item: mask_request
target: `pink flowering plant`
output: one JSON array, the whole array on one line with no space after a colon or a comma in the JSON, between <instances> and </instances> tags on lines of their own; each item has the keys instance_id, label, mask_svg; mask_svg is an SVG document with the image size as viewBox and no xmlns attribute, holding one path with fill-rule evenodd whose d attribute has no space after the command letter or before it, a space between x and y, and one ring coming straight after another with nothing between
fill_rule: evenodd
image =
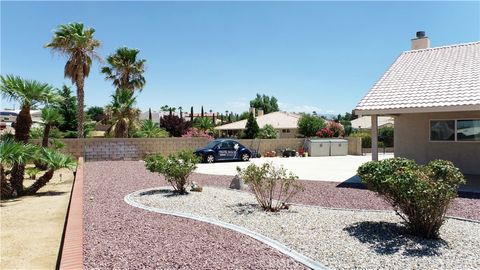
<instances>
[{"instance_id":1,"label":"pink flowering plant","mask_svg":"<svg viewBox=\"0 0 480 270\"><path fill-rule=\"evenodd\" d=\"M331 130L325 127L325 128L322 129L317 132L316 135L321 138L332 138L334 134Z\"/></svg>"},{"instance_id":2,"label":"pink flowering plant","mask_svg":"<svg viewBox=\"0 0 480 270\"><path fill-rule=\"evenodd\" d=\"M208 133L204 131L202 131L196 128L190 128L186 133L181 136L186 138L193 137L204 137L210 139L208 140L212 140L214 139L213 136Z\"/></svg>"},{"instance_id":3,"label":"pink flowering plant","mask_svg":"<svg viewBox=\"0 0 480 270\"><path fill-rule=\"evenodd\" d=\"M342 124L332 121L328 121L326 125L326 128L333 132L333 137L339 137L344 136L344 128Z\"/></svg>"}]
</instances>

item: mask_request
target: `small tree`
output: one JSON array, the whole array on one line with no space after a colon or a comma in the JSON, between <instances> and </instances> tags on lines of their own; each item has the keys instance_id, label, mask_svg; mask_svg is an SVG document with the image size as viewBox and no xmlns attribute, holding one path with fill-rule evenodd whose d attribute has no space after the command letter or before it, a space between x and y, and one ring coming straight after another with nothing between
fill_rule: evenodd
<instances>
[{"instance_id":1,"label":"small tree","mask_svg":"<svg viewBox=\"0 0 480 270\"><path fill-rule=\"evenodd\" d=\"M191 127L191 123L190 122L186 122L184 119L179 117L175 115L164 115L160 120L160 126L166 130L171 136L176 137L180 137L187 132L190 127Z\"/></svg>"},{"instance_id":2,"label":"small tree","mask_svg":"<svg viewBox=\"0 0 480 270\"><path fill-rule=\"evenodd\" d=\"M96 106L92 106L87 109L86 114L90 119L96 122L98 122L102 121L105 117L104 109L102 107Z\"/></svg>"},{"instance_id":3,"label":"small tree","mask_svg":"<svg viewBox=\"0 0 480 270\"><path fill-rule=\"evenodd\" d=\"M169 136L169 133L165 130L158 127L158 123L154 123L153 121L149 120L143 120L141 124L139 130L133 134L133 137L146 138L164 138Z\"/></svg>"},{"instance_id":4,"label":"small tree","mask_svg":"<svg viewBox=\"0 0 480 270\"><path fill-rule=\"evenodd\" d=\"M152 121L152 112L150 107L149 109L148 116L148 120L151 121Z\"/></svg>"},{"instance_id":5,"label":"small tree","mask_svg":"<svg viewBox=\"0 0 480 270\"><path fill-rule=\"evenodd\" d=\"M47 107L43 109L42 110L42 118L44 125L44 130L42 142L42 146L44 147L48 147L48 142L50 131L51 128L62 123L63 122L63 118L57 110Z\"/></svg>"},{"instance_id":6,"label":"small tree","mask_svg":"<svg viewBox=\"0 0 480 270\"><path fill-rule=\"evenodd\" d=\"M186 150L180 152L176 154L171 154L166 158L160 155L155 155L151 156L146 159L146 167L149 171L154 172L160 173L164 176L166 181L170 183L174 189L175 192L181 194L187 194L186 188L189 183L188 178L192 172L196 169L196 165L199 161L199 158L190 151Z\"/></svg>"},{"instance_id":7,"label":"small tree","mask_svg":"<svg viewBox=\"0 0 480 270\"><path fill-rule=\"evenodd\" d=\"M212 122L209 118L205 117L200 117L202 118L197 118L194 120L193 127L194 127L204 132L209 131L213 128L213 126Z\"/></svg>"},{"instance_id":8,"label":"small tree","mask_svg":"<svg viewBox=\"0 0 480 270\"><path fill-rule=\"evenodd\" d=\"M303 114L305 115L302 115L298 122L299 133L306 137L311 137L316 135L317 131L325 127L325 122L322 118L315 116L307 114Z\"/></svg>"},{"instance_id":9,"label":"small tree","mask_svg":"<svg viewBox=\"0 0 480 270\"><path fill-rule=\"evenodd\" d=\"M193 123L194 119L194 113L193 106L191 106L190 115L190 122Z\"/></svg>"},{"instance_id":10,"label":"small tree","mask_svg":"<svg viewBox=\"0 0 480 270\"><path fill-rule=\"evenodd\" d=\"M205 117L204 116L204 110L202 105L201 107L201 118Z\"/></svg>"},{"instance_id":11,"label":"small tree","mask_svg":"<svg viewBox=\"0 0 480 270\"><path fill-rule=\"evenodd\" d=\"M257 201L264 210L274 212L287 208L289 200L297 193L304 190L304 187L297 181L298 177L292 173L288 173L284 168L277 169L270 163L265 163L260 166L253 164L251 164L243 170L237 167L239 177L244 180L256 197Z\"/></svg>"},{"instance_id":12,"label":"small tree","mask_svg":"<svg viewBox=\"0 0 480 270\"><path fill-rule=\"evenodd\" d=\"M274 139L278 137L278 133L276 129L271 125L270 124L266 124L259 132L258 134L258 138L265 139Z\"/></svg>"},{"instance_id":13,"label":"small tree","mask_svg":"<svg viewBox=\"0 0 480 270\"><path fill-rule=\"evenodd\" d=\"M252 139L256 137L259 132L259 127L254 116L252 112L250 112L250 114L246 124L245 130L244 135L245 133L245 138L250 139Z\"/></svg>"}]
</instances>

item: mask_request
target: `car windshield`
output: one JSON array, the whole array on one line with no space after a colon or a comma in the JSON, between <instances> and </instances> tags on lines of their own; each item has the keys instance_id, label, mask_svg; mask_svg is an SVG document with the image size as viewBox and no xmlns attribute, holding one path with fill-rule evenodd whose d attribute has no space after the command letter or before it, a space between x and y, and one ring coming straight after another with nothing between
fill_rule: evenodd
<instances>
[{"instance_id":1,"label":"car windshield","mask_svg":"<svg viewBox=\"0 0 480 270\"><path fill-rule=\"evenodd\" d=\"M214 141L216 140L209 142L206 146L205 148L212 148L220 142L218 141Z\"/></svg>"}]
</instances>

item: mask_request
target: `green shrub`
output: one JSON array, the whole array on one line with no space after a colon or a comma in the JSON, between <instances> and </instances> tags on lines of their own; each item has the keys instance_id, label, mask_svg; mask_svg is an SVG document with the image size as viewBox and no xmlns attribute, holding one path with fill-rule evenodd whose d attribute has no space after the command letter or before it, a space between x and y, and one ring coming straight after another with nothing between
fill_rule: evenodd
<instances>
[{"instance_id":1,"label":"green shrub","mask_svg":"<svg viewBox=\"0 0 480 270\"><path fill-rule=\"evenodd\" d=\"M394 145L394 128L392 127L383 127L379 129L379 136L383 138L383 142L386 147L393 147Z\"/></svg>"},{"instance_id":2,"label":"green shrub","mask_svg":"<svg viewBox=\"0 0 480 270\"><path fill-rule=\"evenodd\" d=\"M360 137L362 140L362 148L371 148L371 134L368 132L356 132L349 135L352 137Z\"/></svg>"},{"instance_id":3,"label":"green shrub","mask_svg":"<svg viewBox=\"0 0 480 270\"><path fill-rule=\"evenodd\" d=\"M265 163L260 166L253 164L251 164L243 170L237 167L238 175L250 187L262 209L269 211L275 212L288 207L287 203L294 194L305 189L298 181L298 177L291 173L288 173L282 166L280 169L276 169L271 163Z\"/></svg>"},{"instance_id":4,"label":"green shrub","mask_svg":"<svg viewBox=\"0 0 480 270\"><path fill-rule=\"evenodd\" d=\"M268 124L266 124L259 132L257 138L264 139L274 139L278 137L278 135L277 131L272 125Z\"/></svg>"},{"instance_id":5,"label":"green shrub","mask_svg":"<svg viewBox=\"0 0 480 270\"><path fill-rule=\"evenodd\" d=\"M198 157L190 151L186 150L175 154L172 154L167 157L159 155L152 155L146 159L146 168L152 172L156 172L161 174L165 176L166 181L170 183L174 189L174 191L181 194L187 194L186 188L188 184L188 178L192 172L196 169L196 164L200 161Z\"/></svg>"},{"instance_id":6,"label":"green shrub","mask_svg":"<svg viewBox=\"0 0 480 270\"><path fill-rule=\"evenodd\" d=\"M325 121L321 118L317 116L307 114L303 114L305 115L302 115L298 122L299 133L304 136L306 137L310 137L315 136L318 131L325 127Z\"/></svg>"},{"instance_id":7,"label":"green shrub","mask_svg":"<svg viewBox=\"0 0 480 270\"><path fill-rule=\"evenodd\" d=\"M446 211L451 200L457 196L457 190L460 184L465 183L464 177L458 168L455 167L451 162L442 160L435 160L430 162L426 165L417 165L414 161L402 158L393 158L375 162L368 162L359 167L358 174L363 182L367 185L369 189L378 193L388 202L392 205L397 213L405 222L413 234L427 238L434 238L438 237L440 228L444 221Z\"/></svg>"}]
</instances>

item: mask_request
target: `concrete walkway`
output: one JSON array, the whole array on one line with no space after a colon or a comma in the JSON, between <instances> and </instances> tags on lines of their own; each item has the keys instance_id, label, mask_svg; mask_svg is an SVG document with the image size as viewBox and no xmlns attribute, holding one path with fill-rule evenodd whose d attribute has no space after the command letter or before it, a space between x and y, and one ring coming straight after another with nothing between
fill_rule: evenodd
<instances>
[{"instance_id":1,"label":"concrete walkway","mask_svg":"<svg viewBox=\"0 0 480 270\"><path fill-rule=\"evenodd\" d=\"M196 172L198 173L214 175L237 175L236 167L244 168L253 163L258 165L267 162L271 162L276 166L282 166L297 175L300 179L318 181L345 182L359 182L359 178L355 174L360 165L371 160L371 155L361 156L355 156L350 155L346 156L319 157L297 158L261 158L251 159L250 162L221 162L210 164L203 163L198 165ZM393 158L393 154L379 154L379 159Z\"/></svg>"}]
</instances>

